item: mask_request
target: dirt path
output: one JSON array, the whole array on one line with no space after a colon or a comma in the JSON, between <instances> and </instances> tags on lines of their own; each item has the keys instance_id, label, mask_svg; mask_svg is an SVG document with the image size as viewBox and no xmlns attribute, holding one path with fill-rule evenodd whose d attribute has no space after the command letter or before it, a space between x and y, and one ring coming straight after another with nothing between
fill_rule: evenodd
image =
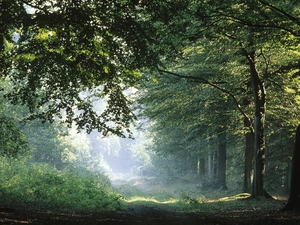
<instances>
[{"instance_id":1,"label":"dirt path","mask_svg":"<svg viewBox=\"0 0 300 225\"><path fill-rule=\"evenodd\" d=\"M264 225L268 224L272 225L277 224L284 224L288 225L293 224L300 224L300 214L290 212L286 213L280 212L276 210L272 211L268 211L262 210L258 211L252 210L233 210L229 211L205 213L197 212L183 212L167 206L146 206L129 205L128 210L110 213L71 214L63 213L31 212L27 211L0 209L0 224L29 224L38 225L36 224L51 225L88 225L109 224L118 225L116 224L127 225L152 225L156 224L163 225L189 224L213 225L217 224L222 225L258 224Z\"/></svg>"}]
</instances>

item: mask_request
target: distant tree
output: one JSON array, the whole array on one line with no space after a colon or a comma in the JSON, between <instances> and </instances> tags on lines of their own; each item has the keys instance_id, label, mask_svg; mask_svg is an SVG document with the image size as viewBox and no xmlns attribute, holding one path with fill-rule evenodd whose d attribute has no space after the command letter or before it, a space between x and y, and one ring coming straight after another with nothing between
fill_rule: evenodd
<instances>
[{"instance_id":1,"label":"distant tree","mask_svg":"<svg viewBox=\"0 0 300 225\"><path fill-rule=\"evenodd\" d=\"M68 164L63 161L63 154L66 147L62 141L62 137L67 135L67 132L63 132L64 129L61 124L57 123L58 122L50 123L48 122L42 123L38 120L29 121L23 122L22 130L28 140L31 151L30 161L34 162L43 163L47 163L53 166L58 169L62 169Z\"/></svg>"},{"instance_id":2,"label":"distant tree","mask_svg":"<svg viewBox=\"0 0 300 225\"><path fill-rule=\"evenodd\" d=\"M226 175L227 169L226 171L227 161L227 147L226 132L226 127L224 127L222 131L223 132L219 132L218 137L218 174L217 179L218 185L222 190L226 190L228 189L226 183Z\"/></svg>"},{"instance_id":3,"label":"distant tree","mask_svg":"<svg viewBox=\"0 0 300 225\"><path fill-rule=\"evenodd\" d=\"M0 116L0 154L1 156L10 157L18 157L18 156L23 154L29 150L29 146L25 136L17 124L18 124L16 120L12 118L4 116Z\"/></svg>"}]
</instances>

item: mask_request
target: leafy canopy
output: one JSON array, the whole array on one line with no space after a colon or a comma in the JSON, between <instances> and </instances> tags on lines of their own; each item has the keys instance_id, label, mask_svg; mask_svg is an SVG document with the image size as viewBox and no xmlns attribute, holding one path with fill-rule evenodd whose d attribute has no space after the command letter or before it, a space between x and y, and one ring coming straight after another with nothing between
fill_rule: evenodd
<instances>
[{"instance_id":1,"label":"leafy canopy","mask_svg":"<svg viewBox=\"0 0 300 225\"><path fill-rule=\"evenodd\" d=\"M0 33L0 39L6 43L5 47L1 49L1 54L6 60L1 69L1 76L6 77L11 82L13 89L5 95L14 103L21 103L27 105L31 113L30 119L39 118L52 121L58 116L70 125L74 122L78 128L84 128L89 132L94 129L105 134L112 133L123 136L124 131L130 133L128 128L130 123L135 118L128 104L128 100L124 92L127 87L134 85L140 75L139 70L144 67L156 65L158 58L150 48L147 40L151 41L151 37L145 34L145 29L150 26L149 21L143 20L138 13L140 8L134 4L134 1L69 1L50 1L42 0L38 1L22 0L16 1L2 0L1 22L7 24ZM94 108L93 101L105 97L107 101L107 107L101 112L97 112ZM33 13L26 12L24 6L29 7ZM13 34L19 38L13 39Z\"/></svg>"}]
</instances>

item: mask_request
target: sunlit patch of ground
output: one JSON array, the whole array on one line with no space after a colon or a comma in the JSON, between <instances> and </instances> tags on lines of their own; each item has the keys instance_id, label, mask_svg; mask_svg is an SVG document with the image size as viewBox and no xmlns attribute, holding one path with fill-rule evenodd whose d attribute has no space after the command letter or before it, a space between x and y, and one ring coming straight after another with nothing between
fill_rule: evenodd
<instances>
[{"instance_id":1,"label":"sunlit patch of ground","mask_svg":"<svg viewBox=\"0 0 300 225\"><path fill-rule=\"evenodd\" d=\"M287 195L282 196L284 195L282 195L276 194L271 196L273 197L273 198L280 201L287 201L288 197Z\"/></svg>"},{"instance_id":2,"label":"sunlit patch of ground","mask_svg":"<svg viewBox=\"0 0 300 225\"><path fill-rule=\"evenodd\" d=\"M249 194L245 193L235 196L227 197L231 192L221 192L218 190L213 190L205 191L201 190L197 184L189 183L182 182L164 183L158 180L154 177L133 177L132 179L124 180L114 180L113 184L117 192L124 196L127 200L138 197L143 197L146 199L154 199L159 202L177 201L181 200L190 199L196 199L201 202L228 201L232 199L239 199L249 197Z\"/></svg>"},{"instance_id":3,"label":"sunlit patch of ground","mask_svg":"<svg viewBox=\"0 0 300 225\"><path fill-rule=\"evenodd\" d=\"M230 196L226 197L228 196L219 199L216 201L232 201L240 199L245 199L250 197L251 195L248 193L242 193L232 196Z\"/></svg>"},{"instance_id":4,"label":"sunlit patch of ground","mask_svg":"<svg viewBox=\"0 0 300 225\"><path fill-rule=\"evenodd\" d=\"M134 196L127 199L126 198L126 202L130 203L137 202L147 202L151 203L149 202L160 204L173 204L179 202L179 200L177 199L170 199L165 201L161 201L154 198L150 198L141 196Z\"/></svg>"},{"instance_id":5,"label":"sunlit patch of ground","mask_svg":"<svg viewBox=\"0 0 300 225\"><path fill-rule=\"evenodd\" d=\"M190 212L232 212L236 213L241 212L256 212L260 210L280 210L284 205L286 201L286 198L279 195L274 196L274 200L263 199L251 199L249 193L241 193L237 194L237 192L233 190L224 191L216 190L206 190L199 187L199 185L191 183L179 181L174 181L167 183L163 183L154 178L140 177L136 177L133 179L125 181L120 180L115 183L116 191L123 195L127 204L132 208L135 208L143 205L147 205L155 208L159 208L171 210Z\"/></svg>"}]
</instances>

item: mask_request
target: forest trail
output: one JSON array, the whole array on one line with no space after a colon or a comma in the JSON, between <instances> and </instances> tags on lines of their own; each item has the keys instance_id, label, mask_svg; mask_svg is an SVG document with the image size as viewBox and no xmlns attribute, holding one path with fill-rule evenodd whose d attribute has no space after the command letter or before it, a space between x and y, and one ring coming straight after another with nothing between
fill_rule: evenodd
<instances>
[{"instance_id":1,"label":"forest trail","mask_svg":"<svg viewBox=\"0 0 300 225\"><path fill-rule=\"evenodd\" d=\"M0 224L29 224L36 225L41 224L46 225L50 224L61 225L93 225L106 224L115 225L119 224L124 225L135 225L133 224L150 225L187 224L216 225L253 224L259 225L272 224L284 224L288 225L293 224L300 224L300 214L292 212L281 212L276 209L268 211L264 210L246 210L240 209L225 211L204 212L182 211L168 205L157 204L145 205L130 203L127 209L122 211L101 213L99 212L83 214L60 213L42 212L36 212L32 211L0 209Z\"/></svg>"}]
</instances>

